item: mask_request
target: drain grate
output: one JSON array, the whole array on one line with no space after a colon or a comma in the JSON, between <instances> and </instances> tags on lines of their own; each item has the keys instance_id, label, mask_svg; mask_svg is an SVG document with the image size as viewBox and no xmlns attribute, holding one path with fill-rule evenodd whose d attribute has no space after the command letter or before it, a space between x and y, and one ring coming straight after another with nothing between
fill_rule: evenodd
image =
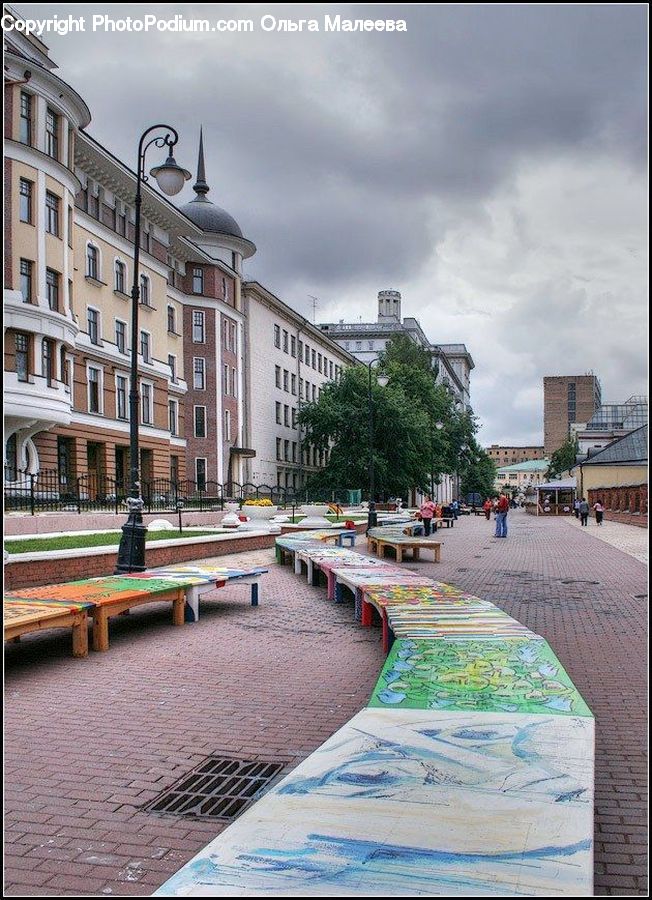
<instances>
[{"instance_id":1,"label":"drain grate","mask_svg":"<svg viewBox=\"0 0 652 900\"><path fill-rule=\"evenodd\" d=\"M287 764L244 760L214 756L209 756L190 772L143 807L144 811L178 816L234 819L256 800L263 789L270 786Z\"/></svg>"}]
</instances>

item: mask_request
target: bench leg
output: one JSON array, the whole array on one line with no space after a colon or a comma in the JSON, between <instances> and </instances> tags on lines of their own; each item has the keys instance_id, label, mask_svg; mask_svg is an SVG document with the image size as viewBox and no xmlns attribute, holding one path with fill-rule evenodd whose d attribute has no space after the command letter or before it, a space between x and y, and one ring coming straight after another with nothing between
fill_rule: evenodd
<instances>
[{"instance_id":1,"label":"bench leg","mask_svg":"<svg viewBox=\"0 0 652 900\"><path fill-rule=\"evenodd\" d=\"M341 583L336 583L335 588L335 603L343 603L343 587Z\"/></svg>"},{"instance_id":2,"label":"bench leg","mask_svg":"<svg viewBox=\"0 0 652 900\"><path fill-rule=\"evenodd\" d=\"M108 622L109 618L106 610L100 607L96 607L93 613L93 621L92 632L93 650L97 652L104 652L109 650L109 633Z\"/></svg>"},{"instance_id":3,"label":"bench leg","mask_svg":"<svg viewBox=\"0 0 652 900\"><path fill-rule=\"evenodd\" d=\"M362 597L362 592L356 588L354 594L354 619L357 623L362 621L362 608L363 604Z\"/></svg>"},{"instance_id":4,"label":"bench leg","mask_svg":"<svg viewBox=\"0 0 652 900\"><path fill-rule=\"evenodd\" d=\"M373 609L372 604L362 599L361 606L361 625L365 627L370 627L373 622Z\"/></svg>"},{"instance_id":5,"label":"bench leg","mask_svg":"<svg viewBox=\"0 0 652 900\"><path fill-rule=\"evenodd\" d=\"M309 579L309 583L313 586L318 587L320 583L319 574L320 576L320 571L318 567L311 563L311 568L312 572L311 573L312 577Z\"/></svg>"},{"instance_id":6,"label":"bench leg","mask_svg":"<svg viewBox=\"0 0 652 900\"><path fill-rule=\"evenodd\" d=\"M77 658L88 657L88 625L86 616L84 616L84 620L80 623L72 626L72 648L73 656Z\"/></svg>"},{"instance_id":7,"label":"bench leg","mask_svg":"<svg viewBox=\"0 0 652 900\"><path fill-rule=\"evenodd\" d=\"M418 547L414 547L416 548L413 548L413 560L418 561L420 557L420 550Z\"/></svg>"},{"instance_id":8,"label":"bench leg","mask_svg":"<svg viewBox=\"0 0 652 900\"><path fill-rule=\"evenodd\" d=\"M185 591L179 591L177 596L173 602L173 626L182 626L184 623Z\"/></svg>"},{"instance_id":9,"label":"bench leg","mask_svg":"<svg viewBox=\"0 0 652 900\"><path fill-rule=\"evenodd\" d=\"M197 586L191 586L186 589L184 616L184 620L191 623L199 621L200 610L199 591Z\"/></svg>"},{"instance_id":10,"label":"bench leg","mask_svg":"<svg viewBox=\"0 0 652 900\"><path fill-rule=\"evenodd\" d=\"M396 550L396 560L399 564L403 562L403 548L397 545Z\"/></svg>"},{"instance_id":11,"label":"bench leg","mask_svg":"<svg viewBox=\"0 0 652 900\"><path fill-rule=\"evenodd\" d=\"M251 606L258 606L259 602L259 586L258 582L253 582L251 585Z\"/></svg>"},{"instance_id":12,"label":"bench leg","mask_svg":"<svg viewBox=\"0 0 652 900\"><path fill-rule=\"evenodd\" d=\"M383 651L386 655L389 651L390 645L390 630L388 620L386 607L382 609L382 637Z\"/></svg>"},{"instance_id":13,"label":"bench leg","mask_svg":"<svg viewBox=\"0 0 652 900\"><path fill-rule=\"evenodd\" d=\"M277 564L282 565L283 565L283 555L282 550L278 545L275 549L275 556Z\"/></svg>"},{"instance_id":14,"label":"bench leg","mask_svg":"<svg viewBox=\"0 0 652 900\"><path fill-rule=\"evenodd\" d=\"M335 577L330 570L326 572L327 578L327 599L333 600L335 595Z\"/></svg>"},{"instance_id":15,"label":"bench leg","mask_svg":"<svg viewBox=\"0 0 652 900\"><path fill-rule=\"evenodd\" d=\"M295 551L294 560L294 573L298 575L302 574L301 573L301 561L297 553Z\"/></svg>"}]
</instances>

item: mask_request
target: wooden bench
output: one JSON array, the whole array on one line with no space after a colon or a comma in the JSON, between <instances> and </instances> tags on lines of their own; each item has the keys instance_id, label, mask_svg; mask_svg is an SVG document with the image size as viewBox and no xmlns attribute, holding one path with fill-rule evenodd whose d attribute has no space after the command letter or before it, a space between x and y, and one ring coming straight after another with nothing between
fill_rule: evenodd
<instances>
[{"instance_id":1,"label":"wooden bench","mask_svg":"<svg viewBox=\"0 0 652 900\"><path fill-rule=\"evenodd\" d=\"M386 549L390 548L394 551L397 563L402 563L405 550L411 551L413 560L419 560L421 550L428 550L432 552L434 562L440 562L441 554L441 543L425 537L392 536L385 537L368 537L368 545L371 551L381 558L386 557Z\"/></svg>"},{"instance_id":2,"label":"wooden bench","mask_svg":"<svg viewBox=\"0 0 652 900\"><path fill-rule=\"evenodd\" d=\"M44 604L15 601L5 598L4 607L4 641L19 641L22 636L36 631L70 627L72 631L72 655L77 658L88 657L88 617L86 609L71 609L61 606L48 606Z\"/></svg>"}]
</instances>

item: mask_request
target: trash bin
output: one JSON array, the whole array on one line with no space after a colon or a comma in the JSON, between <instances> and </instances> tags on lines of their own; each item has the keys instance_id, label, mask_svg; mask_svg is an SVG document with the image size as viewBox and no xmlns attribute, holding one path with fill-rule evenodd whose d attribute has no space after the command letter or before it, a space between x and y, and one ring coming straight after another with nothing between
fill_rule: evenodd
<instances>
[{"instance_id":1,"label":"trash bin","mask_svg":"<svg viewBox=\"0 0 652 900\"><path fill-rule=\"evenodd\" d=\"M362 489L357 490L347 490L348 502L349 506L359 506L361 503L362 494Z\"/></svg>"}]
</instances>

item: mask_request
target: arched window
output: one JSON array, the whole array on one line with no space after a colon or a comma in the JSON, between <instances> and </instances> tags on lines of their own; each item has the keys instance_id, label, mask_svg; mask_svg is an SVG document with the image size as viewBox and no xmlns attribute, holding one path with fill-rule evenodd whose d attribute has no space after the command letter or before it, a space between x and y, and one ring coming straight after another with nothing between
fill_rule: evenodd
<instances>
[{"instance_id":1,"label":"arched window","mask_svg":"<svg viewBox=\"0 0 652 900\"><path fill-rule=\"evenodd\" d=\"M114 266L114 290L125 295L126 291L126 280L127 274L126 265L122 260L116 259Z\"/></svg>"},{"instance_id":2,"label":"arched window","mask_svg":"<svg viewBox=\"0 0 652 900\"><path fill-rule=\"evenodd\" d=\"M90 242L87 243L86 262L86 277L91 278L97 281L101 281L101 261L99 248Z\"/></svg>"}]
</instances>

